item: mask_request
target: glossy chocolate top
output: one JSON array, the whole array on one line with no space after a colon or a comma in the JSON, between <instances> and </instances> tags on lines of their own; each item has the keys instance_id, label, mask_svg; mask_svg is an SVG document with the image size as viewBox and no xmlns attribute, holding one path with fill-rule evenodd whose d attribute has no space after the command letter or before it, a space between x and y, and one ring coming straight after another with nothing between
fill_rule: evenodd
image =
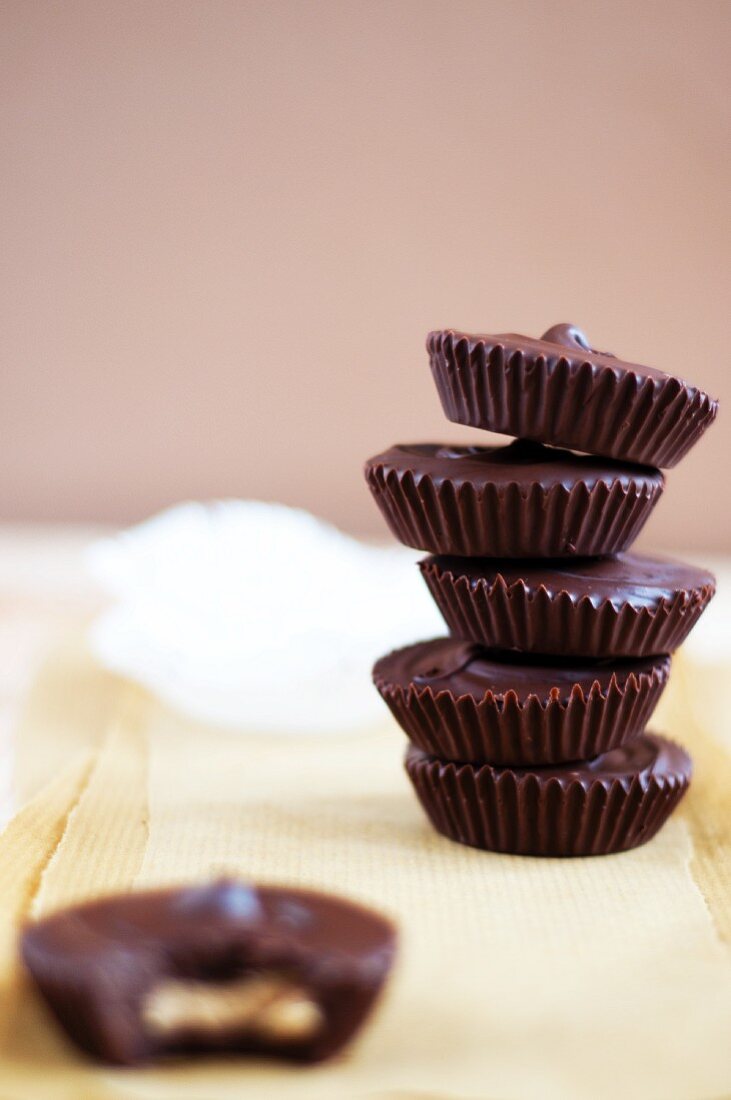
<instances>
[{"instance_id":1,"label":"glossy chocolate top","mask_svg":"<svg viewBox=\"0 0 731 1100\"><path fill-rule=\"evenodd\" d=\"M417 690L429 688L434 694L448 690L454 697L469 696L480 702L488 693L498 698L513 693L520 701L533 695L545 702L551 697L557 700L567 700L576 687L587 695L596 683L604 693L614 678L620 687L632 676L656 674L664 678L669 674L670 657L587 662L567 661L513 654L503 659L473 644L452 638L440 638L399 649L380 659L374 667L373 674L375 682L398 686L405 690L412 686Z\"/></svg>"},{"instance_id":2,"label":"glossy chocolate top","mask_svg":"<svg viewBox=\"0 0 731 1100\"><path fill-rule=\"evenodd\" d=\"M687 753L675 743L651 733L644 732L634 737L618 748L589 760L524 769L512 768L507 769L493 768L489 765L446 764L442 766L456 768L471 767L476 770L489 769L499 776L501 771L509 771L518 777L530 774L542 785L551 780L558 779L564 784L578 781L585 785L597 780L623 780L628 782L637 777L644 783L653 777L662 778L675 776L689 779L692 772L692 763ZM437 758L411 746L406 756L413 761L438 762Z\"/></svg>"},{"instance_id":3,"label":"glossy chocolate top","mask_svg":"<svg viewBox=\"0 0 731 1100\"><path fill-rule=\"evenodd\" d=\"M450 445L433 443L399 444L367 461L367 468L380 467L403 473L410 470L416 477L429 476L436 485L448 481L457 486L468 483L474 486L516 484L527 493L537 485L546 491L560 485L571 491L579 482L590 488L601 482L608 484L620 483L624 487L645 485L656 490L664 485L664 476L659 470L586 455L523 440L517 440L507 445L487 447Z\"/></svg>"},{"instance_id":4,"label":"glossy chocolate top","mask_svg":"<svg viewBox=\"0 0 731 1100\"><path fill-rule=\"evenodd\" d=\"M211 952L227 959L239 947L245 950L249 964L258 952L263 963L268 955L290 956L300 964L307 955L318 971L337 964L338 972L355 967L359 971L392 951L396 934L390 922L378 914L340 898L303 890L253 886L238 881L222 880L209 885L113 896L65 910L27 927L24 948L32 953L62 954L67 963L76 956L87 966L95 954L105 955L114 950L159 951L161 946L172 959L211 961Z\"/></svg>"},{"instance_id":5,"label":"glossy chocolate top","mask_svg":"<svg viewBox=\"0 0 731 1100\"><path fill-rule=\"evenodd\" d=\"M655 368L621 360L611 353L593 349L583 332L574 325L562 323L550 327L539 339L515 333L471 334L452 329L438 330L430 333L427 338L427 346L431 348L447 335L458 341L465 341L471 349L480 344L488 351L493 347L503 347L507 353L522 353L526 359L542 359L548 362L563 360L575 367L587 363L598 368L609 368L618 376L629 371L642 378L650 378L665 382L674 376ZM679 382L690 388L696 388L679 378Z\"/></svg>"},{"instance_id":6,"label":"glossy chocolate top","mask_svg":"<svg viewBox=\"0 0 731 1100\"><path fill-rule=\"evenodd\" d=\"M552 597L564 592L574 600L588 599L596 607L608 600L616 606L629 604L633 607L655 609L662 603L684 596L688 599L709 599L715 590L715 577L706 570L682 562L630 553L622 553L610 557L563 560L559 562L527 560L473 559L442 556L425 558L421 565L425 568L434 568L439 573L450 573L454 578L465 577L472 587L483 584L492 587L501 580L508 586L523 585L530 593L542 588Z\"/></svg>"}]
</instances>

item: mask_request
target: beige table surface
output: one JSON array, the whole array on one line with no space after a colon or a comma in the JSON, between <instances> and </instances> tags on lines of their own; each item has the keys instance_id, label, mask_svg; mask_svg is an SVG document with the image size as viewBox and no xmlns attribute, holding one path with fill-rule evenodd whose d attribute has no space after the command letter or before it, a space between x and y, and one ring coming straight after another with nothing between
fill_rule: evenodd
<instances>
[{"instance_id":1,"label":"beige table surface","mask_svg":"<svg viewBox=\"0 0 731 1100\"><path fill-rule=\"evenodd\" d=\"M638 851L604 859L564 861L502 857L455 846L428 830L401 770L402 739L389 719L366 736L278 739L203 729L169 712L143 691L96 668L84 646L84 627L99 602L85 578L81 561L88 530L0 530L0 809L8 823L0 840L0 1100L69 1098L291 1098L426 1097L563 1100L611 1097L675 1100L713 1100L731 1095L731 761L721 742L731 734L725 688L731 673L731 655L721 649L703 662L680 654L655 726L690 746L697 769L691 793L658 838ZM327 1066L302 1072L260 1062L212 1061L125 1072L93 1067L65 1044L16 965L17 929L24 919L108 890L203 879L222 872L338 890L391 912L401 928L401 956L389 990L372 1023L349 1053Z\"/></svg>"}]
</instances>

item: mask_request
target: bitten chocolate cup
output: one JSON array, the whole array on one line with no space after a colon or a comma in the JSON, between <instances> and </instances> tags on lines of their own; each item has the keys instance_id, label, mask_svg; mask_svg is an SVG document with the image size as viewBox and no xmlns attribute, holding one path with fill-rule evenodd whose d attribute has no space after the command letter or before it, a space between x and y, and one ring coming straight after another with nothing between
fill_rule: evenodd
<instances>
[{"instance_id":1,"label":"bitten chocolate cup","mask_svg":"<svg viewBox=\"0 0 731 1100\"><path fill-rule=\"evenodd\" d=\"M251 1053L302 1062L316 1062L333 1054L348 1042L367 1017L392 965L397 938L393 924L378 914L341 898L304 890L254 886L224 879L211 885L113 896L64 910L27 927L22 938L22 957L39 991L71 1039L94 1057L116 1064L133 1065L183 1053L220 1052Z\"/></svg>"},{"instance_id":2,"label":"bitten chocolate cup","mask_svg":"<svg viewBox=\"0 0 731 1100\"><path fill-rule=\"evenodd\" d=\"M691 758L681 747L652 733L642 733L621 747L586 762L530 771L445 762L412 746L407 752L405 766L417 795L434 829L450 839L473 847L510 854L561 857L603 855L625 851L649 841L667 820L689 787L692 770Z\"/></svg>"},{"instance_id":3,"label":"bitten chocolate cup","mask_svg":"<svg viewBox=\"0 0 731 1100\"><path fill-rule=\"evenodd\" d=\"M471 335L452 330L435 331L428 335L427 344L431 369L446 416L451 421L630 462L664 468L674 467L698 440L717 415L717 402L697 387L684 380L655 369L626 362L590 348L583 334L572 325L555 325L538 340L515 334Z\"/></svg>"},{"instance_id":4,"label":"bitten chocolate cup","mask_svg":"<svg viewBox=\"0 0 731 1100\"><path fill-rule=\"evenodd\" d=\"M436 554L495 557L567 557L611 554L622 550L633 542L663 491L664 481L661 471L626 465L518 440L504 447L468 447L433 444L398 445L366 461L365 475L372 494L395 537L404 544Z\"/></svg>"},{"instance_id":5,"label":"bitten chocolate cup","mask_svg":"<svg viewBox=\"0 0 731 1100\"><path fill-rule=\"evenodd\" d=\"M543 766L593 757L615 748L639 733L646 725L668 680L670 665L669 657L595 664L499 657L466 642L448 638L423 642L394 651L378 661L372 670L375 686L413 745L444 760L511 766Z\"/></svg>"},{"instance_id":6,"label":"bitten chocolate cup","mask_svg":"<svg viewBox=\"0 0 731 1100\"><path fill-rule=\"evenodd\" d=\"M494 649L563 657L601 658L642 657L673 652L682 644L715 593L715 578L708 571L680 562L628 553L601 559L574 559L570 562L532 561L521 562L451 557L430 557L419 563L420 571L453 636Z\"/></svg>"}]
</instances>

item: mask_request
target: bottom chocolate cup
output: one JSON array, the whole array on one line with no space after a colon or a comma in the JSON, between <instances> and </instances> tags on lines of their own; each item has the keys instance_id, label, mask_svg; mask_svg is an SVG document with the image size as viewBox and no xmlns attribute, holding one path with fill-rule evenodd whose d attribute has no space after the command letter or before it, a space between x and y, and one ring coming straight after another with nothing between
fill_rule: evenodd
<instances>
[{"instance_id":1,"label":"bottom chocolate cup","mask_svg":"<svg viewBox=\"0 0 731 1100\"><path fill-rule=\"evenodd\" d=\"M692 761L683 748L662 737L644 732L617 749L584 762L527 770L447 762L411 746L406 753L405 767L417 795L433 827L448 838L473 847L509 854L562 857L612 854L634 848L653 838L686 792L692 775Z\"/></svg>"}]
</instances>

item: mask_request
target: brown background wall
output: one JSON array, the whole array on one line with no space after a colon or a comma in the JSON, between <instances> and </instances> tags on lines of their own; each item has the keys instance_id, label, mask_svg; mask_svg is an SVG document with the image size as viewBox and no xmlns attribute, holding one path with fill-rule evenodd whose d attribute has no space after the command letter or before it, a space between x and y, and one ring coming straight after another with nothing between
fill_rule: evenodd
<instances>
[{"instance_id":1,"label":"brown background wall","mask_svg":"<svg viewBox=\"0 0 731 1100\"><path fill-rule=\"evenodd\" d=\"M303 2L200 0L4 0L0 9L2 264L0 414L0 515L5 517L134 519L181 497L248 495L302 504L356 531L384 532L360 480L362 458L397 440L475 438L443 421L427 368L422 337L437 325L538 333L559 319L579 323L597 346L685 374L731 405L729 353L731 141L731 5L724 2ZM724 416L671 479L650 527L654 545L731 548L731 446Z\"/></svg>"}]
</instances>

